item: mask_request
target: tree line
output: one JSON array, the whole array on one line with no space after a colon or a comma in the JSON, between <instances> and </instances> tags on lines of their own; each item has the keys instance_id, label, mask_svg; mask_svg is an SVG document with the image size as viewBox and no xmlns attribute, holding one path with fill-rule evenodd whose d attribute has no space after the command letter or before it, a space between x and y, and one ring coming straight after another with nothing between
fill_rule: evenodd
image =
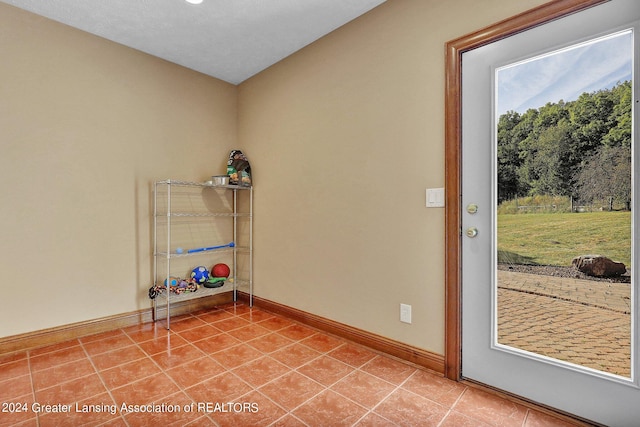
<instances>
[{"instance_id":1,"label":"tree line","mask_svg":"<svg viewBox=\"0 0 640 427\"><path fill-rule=\"evenodd\" d=\"M625 81L612 88L591 93L583 93L576 101L549 103L537 109L529 109L523 115L511 110L499 117L497 128L497 145L498 203L518 197L541 195L564 196L579 200L585 204L597 203L622 204L630 210L631 192L631 164L632 104L631 81Z\"/></svg>"}]
</instances>

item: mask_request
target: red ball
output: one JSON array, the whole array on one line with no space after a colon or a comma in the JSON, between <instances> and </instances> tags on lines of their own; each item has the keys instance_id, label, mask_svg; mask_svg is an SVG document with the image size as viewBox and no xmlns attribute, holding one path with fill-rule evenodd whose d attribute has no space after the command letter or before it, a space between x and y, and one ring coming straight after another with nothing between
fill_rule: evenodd
<instances>
[{"instance_id":1,"label":"red ball","mask_svg":"<svg viewBox=\"0 0 640 427\"><path fill-rule=\"evenodd\" d=\"M211 270L212 275L215 277L228 277L230 274L230 269L227 265L223 263L219 263L219 264L214 265Z\"/></svg>"}]
</instances>

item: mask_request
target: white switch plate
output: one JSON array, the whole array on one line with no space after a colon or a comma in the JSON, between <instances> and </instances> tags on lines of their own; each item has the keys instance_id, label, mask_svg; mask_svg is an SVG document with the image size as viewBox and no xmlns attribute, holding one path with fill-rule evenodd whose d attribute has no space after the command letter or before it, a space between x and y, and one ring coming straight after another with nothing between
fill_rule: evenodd
<instances>
[{"instance_id":1,"label":"white switch plate","mask_svg":"<svg viewBox=\"0 0 640 427\"><path fill-rule=\"evenodd\" d=\"M400 321L406 323L411 324L411 305L404 304L400 304Z\"/></svg>"},{"instance_id":2,"label":"white switch plate","mask_svg":"<svg viewBox=\"0 0 640 427\"><path fill-rule=\"evenodd\" d=\"M426 191L426 207L445 207L445 195L444 188L427 188Z\"/></svg>"}]
</instances>

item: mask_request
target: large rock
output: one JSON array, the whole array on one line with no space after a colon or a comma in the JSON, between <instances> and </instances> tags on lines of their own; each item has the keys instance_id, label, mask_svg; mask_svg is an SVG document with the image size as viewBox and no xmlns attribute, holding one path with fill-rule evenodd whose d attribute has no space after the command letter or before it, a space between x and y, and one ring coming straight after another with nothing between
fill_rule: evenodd
<instances>
[{"instance_id":1,"label":"large rock","mask_svg":"<svg viewBox=\"0 0 640 427\"><path fill-rule=\"evenodd\" d=\"M623 275L626 271L626 267L624 263L616 262L602 255L583 255L574 258L572 261L572 265L580 271L590 276L603 277L613 277Z\"/></svg>"}]
</instances>

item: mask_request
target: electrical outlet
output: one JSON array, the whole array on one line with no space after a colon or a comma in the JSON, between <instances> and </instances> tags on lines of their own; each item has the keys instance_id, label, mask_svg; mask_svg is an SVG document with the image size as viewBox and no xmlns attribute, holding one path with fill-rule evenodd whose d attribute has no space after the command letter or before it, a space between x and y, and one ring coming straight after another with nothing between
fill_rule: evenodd
<instances>
[{"instance_id":1,"label":"electrical outlet","mask_svg":"<svg viewBox=\"0 0 640 427\"><path fill-rule=\"evenodd\" d=\"M412 315L411 314L411 305L404 304L400 304L400 321L406 323L411 324L412 320L411 319Z\"/></svg>"}]
</instances>

